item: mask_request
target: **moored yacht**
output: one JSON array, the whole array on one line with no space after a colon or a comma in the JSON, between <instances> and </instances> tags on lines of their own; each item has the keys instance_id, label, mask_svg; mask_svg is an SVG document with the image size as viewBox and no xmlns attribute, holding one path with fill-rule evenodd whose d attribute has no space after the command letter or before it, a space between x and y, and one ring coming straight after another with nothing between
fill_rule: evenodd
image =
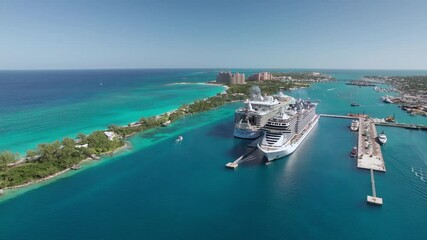
<instances>
[{"instance_id":1,"label":"moored yacht","mask_svg":"<svg viewBox=\"0 0 427 240\"><path fill-rule=\"evenodd\" d=\"M353 131L358 131L359 127L360 124L358 120L352 120L350 127L350 130Z\"/></svg>"},{"instance_id":2,"label":"moored yacht","mask_svg":"<svg viewBox=\"0 0 427 240\"><path fill-rule=\"evenodd\" d=\"M382 134L379 134L377 138L380 144L385 144L387 141L387 137L384 132L383 130L381 133Z\"/></svg>"},{"instance_id":3,"label":"moored yacht","mask_svg":"<svg viewBox=\"0 0 427 240\"><path fill-rule=\"evenodd\" d=\"M350 153L351 158L352 157L356 157L357 155L357 151L358 153L357 147L353 147L352 151Z\"/></svg>"}]
</instances>

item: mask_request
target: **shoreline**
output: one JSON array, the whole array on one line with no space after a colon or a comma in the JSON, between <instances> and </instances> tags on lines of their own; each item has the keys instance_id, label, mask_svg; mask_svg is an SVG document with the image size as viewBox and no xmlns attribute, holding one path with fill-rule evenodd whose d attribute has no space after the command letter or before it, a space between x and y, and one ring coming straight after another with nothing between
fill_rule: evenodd
<instances>
[{"instance_id":1,"label":"shoreline","mask_svg":"<svg viewBox=\"0 0 427 240\"><path fill-rule=\"evenodd\" d=\"M14 190L34 185L53 179L66 173L71 170L74 170L70 167L63 170L47 176L39 179L30 181L19 185L0 188L0 198L6 195L10 190ZM123 146L107 152L99 154L100 159L93 159L92 157L88 157L82 160L74 165L79 165L83 163L91 160L96 161L100 161L103 156L110 155L114 154L127 148L131 147L130 142L125 140L131 137L146 130L138 131L122 136L125 141ZM202 82L198 83L175 83L167 84L165 85L188 84L193 84L215 86L219 86L224 87L224 91L223 91L218 94L226 94L227 90L229 87L221 84L217 84L205 83ZM164 113L153 116L155 118L160 118L164 116L169 116L170 114L177 113L182 106L181 107L174 109ZM27 161L21 161L26 158L26 157L21 158L17 160L17 161L8 165L11 167L16 167L21 165L27 163ZM211 97L202 99L189 103L189 105L193 104L197 101L205 101ZM102 131L109 131L108 130L99 130ZM138 121L134 123L140 123ZM127 126L121 126L124 127L129 127Z\"/></svg>"},{"instance_id":2,"label":"shoreline","mask_svg":"<svg viewBox=\"0 0 427 240\"><path fill-rule=\"evenodd\" d=\"M3 192L0 195L0 196L5 195L6 195L9 190L19 189L22 188L44 182L48 180L53 179L71 170L73 170L71 166L61 171L45 177L40 179L31 181L20 185L2 188ZM126 143L122 146L114 150L101 154L100 153L101 158L97 160L90 157L86 158L82 160L78 163L75 165L79 165L85 162L91 161L99 161L103 158L102 157L109 154L113 154L118 152L124 150L129 147L130 148L131 146L129 142L124 142Z\"/></svg>"},{"instance_id":3,"label":"shoreline","mask_svg":"<svg viewBox=\"0 0 427 240\"><path fill-rule=\"evenodd\" d=\"M235 89L229 93L228 90L234 86L226 86L221 84L207 83L188 83L184 82L182 83L174 83L168 84L198 84L218 86L224 87L224 91L214 96L203 99L197 100L191 103L183 105L176 109L151 117L150 118L157 122L158 125L143 125L144 118L127 126L123 126L114 132L124 140L124 145L110 151L103 153L101 153L97 156L104 156L109 154L111 155L124 149L130 147L130 142L125 140L139 133L162 127L162 119L169 119L170 123L188 115L190 115L212 110L225 104L239 101L243 101L246 95L238 91L242 91L241 86L236 86L237 90ZM4 187L0 189L0 198L5 195L7 191L26 187L38 184L62 175L72 169L72 166L63 170L39 179L30 181L26 183L13 186ZM88 157L75 164L73 166L81 164L92 159L97 161L91 157ZM303 86L298 84L287 90L302 88ZM16 164L12 167L18 167L26 162L16 165ZM110 129L105 130L97 130L100 131L113 131ZM124 132L120 132L120 130L124 130ZM126 132L127 129L130 132Z\"/></svg>"}]
</instances>

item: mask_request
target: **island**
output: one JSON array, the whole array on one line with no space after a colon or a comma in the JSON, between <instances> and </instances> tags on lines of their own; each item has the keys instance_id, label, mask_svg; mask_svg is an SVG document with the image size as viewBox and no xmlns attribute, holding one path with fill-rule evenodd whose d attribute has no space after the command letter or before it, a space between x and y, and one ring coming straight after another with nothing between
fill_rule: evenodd
<instances>
[{"instance_id":1,"label":"island","mask_svg":"<svg viewBox=\"0 0 427 240\"><path fill-rule=\"evenodd\" d=\"M322 82L335 81L337 80L330 75L324 73L316 72L273 72L272 75L274 80L285 80L295 82L303 82L307 83Z\"/></svg>"},{"instance_id":2,"label":"island","mask_svg":"<svg viewBox=\"0 0 427 240\"><path fill-rule=\"evenodd\" d=\"M140 132L155 128L168 126L171 123L187 115L210 110L230 102L246 100L249 96L250 88L255 85L259 86L263 93L268 94L276 93L281 90L288 90L293 88L308 87L308 82L300 82L269 80L260 82L254 81L249 81L243 84L233 84L225 85L227 90L212 97L196 101L190 104L185 104L173 111L162 114L154 117L142 118L138 121L125 126L111 125L106 129L93 132L88 135L81 133L77 135L76 139L66 138L60 141L56 141L52 143L45 143L41 144L35 149L26 151L26 156L21 158L18 154L7 151L0 152L0 195L4 190L17 188L40 182L57 176L70 170L76 170L80 168L80 164L84 161L95 160L99 160L100 156L113 153L127 146L126 138Z\"/></svg>"}]
</instances>

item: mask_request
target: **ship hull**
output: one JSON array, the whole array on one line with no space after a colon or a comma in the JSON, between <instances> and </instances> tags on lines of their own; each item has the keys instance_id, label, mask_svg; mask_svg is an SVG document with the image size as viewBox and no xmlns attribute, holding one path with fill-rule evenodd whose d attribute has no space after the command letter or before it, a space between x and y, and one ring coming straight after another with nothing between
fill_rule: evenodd
<instances>
[{"instance_id":1,"label":"ship hull","mask_svg":"<svg viewBox=\"0 0 427 240\"><path fill-rule=\"evenodd\" d=\"M289 155L295 151L298 147L310 133L315 126L316 126L318 122L319 116L316 115L313 120L309 123L309 127L305 133L301 136L299 140L294 143L290 144L287 143L280 147L276 149L268 148L264 147L259 144L258 145L258 149L260 149L264 154L268 161L271 161L282 158Z\"/></svg>"},{"instance_id":2,"label":"ship hull","mask_svg":"<svg viewBox=\"0 0 427 240\"><path fill-rule=\"evenodd\" d=\"M248 130L244 130L235 128L234 131L234 137L245 139L255 139L259 137L261 132L260 130L252 131Z\"/></svg>"}]
</instances>

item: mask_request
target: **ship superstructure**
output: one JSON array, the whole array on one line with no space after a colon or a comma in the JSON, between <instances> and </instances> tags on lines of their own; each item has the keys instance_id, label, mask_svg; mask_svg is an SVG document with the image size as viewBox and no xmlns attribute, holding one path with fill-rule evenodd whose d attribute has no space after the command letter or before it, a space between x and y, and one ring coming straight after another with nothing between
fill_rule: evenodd
<instances>
[{"instance_id":1,"label":"ship superstructure","mask_svg":"<svg viewBox=\"0 0 427 240\"><path fill-rule=\"evenodd\" d=\"M281 158L290 154L296 150L296 149L307 136L317 123L319 118L315 111L317 104L312 103L309 101L298 100L295 104L291 104L286 108L282 108L274 117L267 121L266 125L262 129L265 133L262 141L258 144L258 148L263 152L269 162L270 161Z\"/></svg>"},{"instance_id":2,"label":"ship superstructure","mask_svg":"<svg viewBox=\"0 0 427 240\"><path fill-rule=\"evenodd\" d=\"M295 99L291 97L287 96L280 92L279 94L272 96L262 96L260 91L255 91L252 95L251 99L246 100L244 103L244 107L240 108L235 111L235 117L234 136L240 138L251 139L258 138L261 133L260 128L264 126L269 119L276 115L280 108L294 103Z\"/></svg>"}]
</instances>

